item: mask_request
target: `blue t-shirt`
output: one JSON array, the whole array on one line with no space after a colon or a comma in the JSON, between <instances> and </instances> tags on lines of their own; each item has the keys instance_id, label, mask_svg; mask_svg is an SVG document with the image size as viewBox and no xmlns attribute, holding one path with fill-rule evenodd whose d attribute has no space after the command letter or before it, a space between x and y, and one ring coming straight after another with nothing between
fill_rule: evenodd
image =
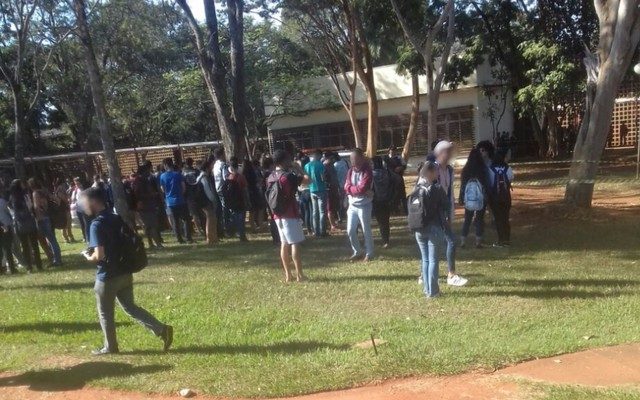
<instances>
[{"instance_id":1,"label":"blue t-shirt","mask_svg":"<svg viewBox=\"0 0 640 400\"><path fill-rule=\"evenodd\" d=\"M165 194L165 198L167 206L178 206L184 204L183 188L182 184L184 179L182 174L178 172L174 171L165 171L160 177L160 183L163 189Z\"/></svg>"},{"instance_id":2,"label":"blue t-shirt","mask_svg":"<svg viewBox=\"0 0 640 400\"><path fill-rule=\"evenodd\" d=\"M313 160L305 165L305 172L309 177L311 181L309 185L309 188L312 193L322 192L326 191L326 185L324 181L324 174L325 168L322 162L318 160Z\"/></svg>"},{"instance_id":3,"label":"blue t-shirt","mask_svg":"<svg viewBox=\"0 0 640 400\"><path fill-rule=\"evenodd\" d=\"M104 248L105 258L97 262L97 268L96 279L100 281L104 281L126 273L113 261L121 258L120 250L121 248L117 242L119 236L120 220L118 216L114 214L109 210L105 209L91 222L89 234L89 247L94 248L101 246Z\"/></svg>"}]
</instances>

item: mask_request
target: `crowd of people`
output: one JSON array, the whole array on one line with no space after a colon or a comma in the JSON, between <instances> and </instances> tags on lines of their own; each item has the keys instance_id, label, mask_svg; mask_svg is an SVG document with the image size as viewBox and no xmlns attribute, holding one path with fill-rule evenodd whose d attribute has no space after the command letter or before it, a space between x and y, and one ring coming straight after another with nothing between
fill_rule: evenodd
<instances>
[{"instance_id":1,"label":"crowd of people","mask_svg":"<svg viewBox=\"0 0 640 400\"><path fill-rule=\"evenodd\" d=\"M161 232L170 226L178 243L192 243L197 231L211 247L224 238L247 241L247 223L253 231L269 229L273 241L279 245L285 282L305 280L301 245L307 236L323 239L331 235L341 235L344 229L350 245L349 262L369 262L376 256L372 219L377 221L383 250L391 245L390 216L405 215L421 255L420 283L427 298L439 297L439 251L445 250L448 271L446 284L463 287L468 281L456 272L456 248L468 246L471 224L475 229L475 249L484 247L485 217L488 209L492 213L497 233L496 247L509 246L512 170L505 161L505 154L488 141L480 142L472 149L462 170L458 202L464 209L464 219L459 239L452 229L456 199L454 192L453 143L443 140L436 143L424 162L420 163L416 182L407 197L404 175L408 164L392 147L386 155L368 158L360 148L352 150L347 159L335 152L313 151L310 155L279 150L255 160L227 158L222 148L216 148L209 157L197 163L189 157L181 163L169 157L154 168L150 161L140 165L135 173L122 179L127 204L144 236L140 241L143 250L164 248ZM76 241L71 227L73 214L89 250L82 254L98 268L95 291L106 344L94 354L110 354L118 351L113 316L116 299L130 315L163 340L165 350L171 346L174 330L134 303L131 270L121 265L122 243L117 243L126 224L114 212L114 201L110 180L105 175L95 175L90 185L82 176L69 180L59 177L49 184L36 179L3 181L0 199L0 272L16 273L19 264L29 272L44 269L40 249L44 252L51 268L62 266L61 250L54 230L59 229L65 242Z\"/></svg>"}]
</instances>

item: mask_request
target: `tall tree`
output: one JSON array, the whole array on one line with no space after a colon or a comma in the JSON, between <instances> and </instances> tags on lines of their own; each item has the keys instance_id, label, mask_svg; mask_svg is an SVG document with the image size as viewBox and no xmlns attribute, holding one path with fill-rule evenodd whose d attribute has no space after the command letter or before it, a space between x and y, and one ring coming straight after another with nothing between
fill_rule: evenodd
<instances>
[{"instance_id":1,"label":"tall tree","mask_svg":"<svg viewBox=\"0 0 640 400\"><path fill-rule=\"evenodd\" d=\"M438 17L437 11L433 6L429 7L428 1L423 17L416 16L415 6L412 2L404 3L402 9L397 0L390 0L395 13L409 42L422 57L424 62L427 83L426 94L428 106L427 123L427 132L429 144L437 139L436 131L439 96L444 80L455 35L455 13L454 0L447 0ZM424 20L429 18L430 14L437 17L434 23L425 29L422 25ZM410 21L407 16L411 7L413 17ZM441 46L438 46L438 41L441 41ZM437 51L438 47L442 50Z\"/></svg>"},{"instance_id":2,"label":"tall tree","mask_svg":"<svg viewBox=\"0 0 640 400\"><path fill-rule=\"evenodd\" d=\"M92 40L87 19L85 0L73 0L73 8L76 19L76 33L82 45L93 101L98 130L99 131L114 197L115 208L118 214L126 221L133 224L133 219L126 200L121 173L116 154L113 137L110 118L108 113L100 68L97 62Z\"/></svg>"},{"instance_id":3,"label":"tall tree","mask_svg":"<svg viewBox=\"0 0 640 400\"><path fill-rule=\"evenodd\" d=\"M221 48L218 19L214 0L203 0L206 20L204 28L199 24L186 0L176 0L184 15L191 30L200 66L213 102L219 129L227 153L243 156L246 150L245 141L245 115L246 107L244 73L243 22L244 0L227 0L227 13L229 26L231 55L231 74L227 69ZM231 88L231 102L229 98L229 93L228 80Z\"/></svg>"},{"instance_id":4,"label":"tall tree","mask_svg":"<svg viewBox=\"0 0 640 400\"><path fill-rule=\"evenodd\" d=\"M599 37L596 55L587 52L584 61L587 72L587 83L585 111L574 149L574 153L564 198L569 204L579 207L589 207L592 202L594 183L598 165L605 147L615 101L620 84L628 71L640 40L640 9L636 0L594 0L595 9L599 22Z\"/></svg>"},{"instance_id":5,"label":"tall tree","mask_svg":"<svg viewBox=\"0 0 640 400\"><path fill-rule=\"evenodd\" d=\"M55 2L45 4L44 0L0 0L0 76L9 88L13 98L15 162L15 173L18 178L25 179L26 171L24 158L27 124L32 110L37 106L41 93L41 82L43 74L49 66L52 52L56 44L66 36L68 32L62 33L48 23L55 20L53 14L57 11ZM32 81L32 94L28 94L25 88L25 81L27 73Z\"/></svg>"}]
</instances>

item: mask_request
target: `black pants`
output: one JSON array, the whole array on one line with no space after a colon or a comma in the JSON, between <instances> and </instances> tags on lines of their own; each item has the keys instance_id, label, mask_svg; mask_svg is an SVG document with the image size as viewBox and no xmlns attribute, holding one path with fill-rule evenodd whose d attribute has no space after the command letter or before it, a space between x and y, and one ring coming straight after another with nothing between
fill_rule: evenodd
<instances>
[{"instance_id":1,"label":"black pants","mask_svg":"<svg viewBox=\"0 0 640 400\"><path fill-rule=\"evenodd\" d=\"M3 256L6 258L8 267L11 272L15 272L15 263L12 250L13 234L12 229L8 227L8 231L0 230L0 264L1 264ZM4 270L4 265L1 265L0 266L0 269Z\"/></svg>"},{"instance_id":2,"label":"black pants","mask_svg":"<svg viewBox=\"0 0 640 400\"><path fill-rule=\"evenodd\" d=\"M37 269L42 269L42 265L39 248L38 238L37 231L32 233L23 233L17 234L21 245L22 252L25 260L27 270L32 271L34 262Z\"/></svg>"},{"instance_id":3,"label":"black pants","mask_svg":"<svg viewBox=\"0 0 640 400\"><path fill-rule=\"evenodd\" d=\"M388 244L390 239L390 222L389 224L390 216L390 205L386 203L373 203L373 212L376 219L378 223L382 240L384 244Z\"/></svg>"},{"instance_id":4,"label":"black pants","mask_svg":"<svg viewBox=\"0 0 640 400\"><path fill-rule=\"evenodd\" d=\"M175 206L169 206L171 213L172 223L175 235L178 242L184 242L183 233L187 241L192 241L191 221L187 206L186 204L182 204Z\"/></svg>"},{"instance_id":5,"label":"black pants","mask_svg":"<svg viewBox=\"0 0 640 400\"><path fill-rule=\"evenodd\" d=\"M510 221L510 211L511 205L509 204L495 202L491 202L491 210L493 214L497 233L498 237L498 242L502 244L506 244L510 243L510 236L511 232Z\"/></svg>"}]
</instances>

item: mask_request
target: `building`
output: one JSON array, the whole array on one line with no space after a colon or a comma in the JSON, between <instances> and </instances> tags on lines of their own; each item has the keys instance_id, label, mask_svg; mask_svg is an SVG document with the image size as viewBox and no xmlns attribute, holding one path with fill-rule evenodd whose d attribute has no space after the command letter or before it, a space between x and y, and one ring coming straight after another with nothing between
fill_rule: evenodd
<instances>
[{"instance_id":1,"label":"building","mask_svg":"<svg viewBox=\"0 0 640 400\"><path fill-rule=\"evenodd\" d=\"M513 131L514 119L511 93L508 87L494 79L489 63L483 63L467 78L465 83L454 89L446 87L440 93L437 133L438 138L454 140L463 150L482 140L494 140L499 133L506 132L510 135ZM308 94L303 103L298 105L296 112L280 113L274 107L265 107L266 115L274 115L269 131L269 140L272 148L280 148L289 140L297 149L326 148L352 148L354 144L352 129L347 113L338 101L339 97L331 78L327 76L307 80ZM411 78L397 73L395 65L379 66L374 69L375 81L379 103L379 129L378 148L382 150L392 146L402 147L409 123L412 91ZM421 112L414 152L425 152L427 148L426 129L426 76L420 76L420 108ZM365 92L360 82L356 91L356 110L362 132L366 132L367 105ZM333 103L329 104L322 99L333 98ZM340 83L347 90L344 80L340 79Z\"/></svg>"}]
</instances>

